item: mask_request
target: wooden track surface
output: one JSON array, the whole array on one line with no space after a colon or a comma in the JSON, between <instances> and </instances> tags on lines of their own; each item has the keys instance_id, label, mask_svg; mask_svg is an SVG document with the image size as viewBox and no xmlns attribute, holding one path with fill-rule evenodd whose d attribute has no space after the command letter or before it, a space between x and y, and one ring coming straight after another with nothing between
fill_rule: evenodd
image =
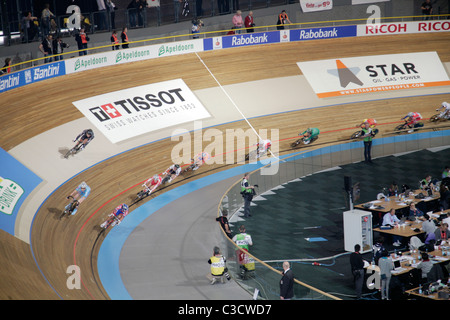
<instances>
[{"instance_id":1,"label":"wooden track surface","mask_svg":"<svg viewBox=\"0 0 450 320\"><path fill-rule=\"evenodd\" d=\"M31 241L36 261L49 283L44 280L36 266L29 246L1 231L0 241L4 244L0 250L1 260L6 260L7 281L0 281L0 299L109 299L101 284L96 269L96 259L103 236L99 234L98 226L117 204L123 202L129 203L140 188L135 187L121 194L126 189L137 184L157 172L163 172L170 164L170 151L174 143L167 139L127 152L103 162L82 173L78 178L88 182L94 191L76 216L59 220L60 209L66 204L65 196L73 190L70 182L55 191L42 206L34 220ZM81 113L72 105L73 101L116 90L182 77L191 90L215 87L216 83L194 54L189 54L126 64L69 75L37 83L3 93L1 105L3 133L0 137L0 147L7 151L30 138L55 127L82 117ZM229 49L198 53L222 85L302 74L295 62L344 57L410 52L437 51L442 62L450 62L450 32L429 34L320 40ZM294 137L306 126L318 126L323 133L320 137L320 143L331 144L350 135L351 131L328 132L333 130L353 127L366 117L375 117L379 123L392 123L411 111L418 111L427 119L441 102L450 100L449 94L365 102L299 111L251 119L254 128L280 128L280 151L287 150L292 140L282 140ZM82 290L69 290L66 286L68 265L80 265L83 285ZM223 165L215 165L208 167L204 166L194 175L180 179L179 184L203 175L231 167ZM218 129L237 128L247 129L248 125L243 120L230 124L217 126ZM381 133L392 130L393 125L380 126ZM113 202L107 203L112 197L118 195ZM131 160L145 158L145 162ZM49 284L58 292L59 296L50 288Z\"/></svg>"}]
</instances>

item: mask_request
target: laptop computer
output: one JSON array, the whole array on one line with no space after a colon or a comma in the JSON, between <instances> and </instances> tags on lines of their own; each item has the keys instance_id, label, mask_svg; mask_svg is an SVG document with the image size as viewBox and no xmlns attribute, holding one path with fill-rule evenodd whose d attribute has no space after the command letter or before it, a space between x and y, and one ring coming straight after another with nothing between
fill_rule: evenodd
<instances>
[{"instance_id":1,"label":"laptop computer","mask_svg":"<svg viewBox=\"0 0 450 320\"><path fill-rule=\"evenodd\" d=\"M401 264L399 260L395 260L394 263L394 270L398 270L402 268L401 265Z\"/></svg>"}]
</instances>

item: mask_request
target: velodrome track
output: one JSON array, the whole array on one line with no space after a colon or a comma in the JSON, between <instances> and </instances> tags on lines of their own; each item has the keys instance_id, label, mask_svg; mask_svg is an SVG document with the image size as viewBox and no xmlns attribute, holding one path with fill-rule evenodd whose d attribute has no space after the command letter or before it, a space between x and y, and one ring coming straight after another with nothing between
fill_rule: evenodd
<instances>
[{"instance_id":1,"label":"velodrome track","mask_svg":"<svg viewBox=\"0 0 450 320\"><path fill-rule=\"evenodd\" d=\"M133 63L70 75L38 83L2 94L2 121L4 128L0 146L45 180L24 204L16 223L16 239L2 232L2 241L5 245L1 253L7 261L7 279L1 285L2 299L110 299L101 282L96 261L103 239L96 228L117 204L130 201L139 189L140 182L157 172L162 172L171 164L170 153L175 143L169 139L174 128L145 135L114 145L99 133L86 151L68 160L62 159L62 153L72 145L71 139L81 130L90 126L73 105L73 101L108 92L181 77L214 117L203 121L203 127L214 127L222 130L248 127L194 54ZM392 130L393 124L410 111L419 111L427 119L441 102L450 100L449 87L443 87L361 95L352 97L320 100L312 93L295 62L380 54L437 51L448 70L450 33L325 40L248 47L198 53L256 129L280 128L280 154L290 153L289 142L304 127L317 126L322 130L321 142L331 144L350 135L355 125L367 116L376 117L382 133ZM195 215L180 217L180 213L169 206L152 214L148 221L156 221L150 227L170 234L148 251L155 253L154 263L145 266L150 274L153 269L163 285L148 286L145 290L150 298L173 299L248 298L233 284L219 296L212 295L205 276L208 271L207 261L214 243L198 244L193 239L215 239L217 232L214 221L216 215L215 196L219 200L229 182L236 181L240 175L232 175L226 183L214 188L218 195L212 194L209 202L202 199L189 205L197 209ZM82 180L88 181L93 191L75 216L59 221L59 211L66 203L65 197ZM214 165L207 168L203 167L191 177L183 179L161 193L195 180L236 166ZM74 264L80 266L83 285L79 291L66 288L67 267ZM178 272L176 268L182 266L185 272L173 277L172 271ZM183 129L194 130L193 125L185 125ZM137 211L145 201L131 208ZM166 273L161 273L161 266L165 266ZM198 272L200 265L206 266Z\"/></svg>"}]
</instances>

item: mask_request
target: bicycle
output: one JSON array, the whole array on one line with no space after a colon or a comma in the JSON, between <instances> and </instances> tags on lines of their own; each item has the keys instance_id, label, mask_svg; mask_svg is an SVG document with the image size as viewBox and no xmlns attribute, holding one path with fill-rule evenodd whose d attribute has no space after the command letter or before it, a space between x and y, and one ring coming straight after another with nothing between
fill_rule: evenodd
<instances>
[{"instance_id":1,"label":"bicycle","mask_svg":"<svg viewBox=\"0 0 450 320\"><path fill-rule=\"evenodd\" d=\"M137 193L135 200L134 198L134 203L135 203L147 197L152 193L148 191L150 190L141 190L141 191Z\"/></svg>"},{"instance_id":2,"label":"bicycle","mask_svg":"<svg viewBox=\"0 0 450 320\"><path fill-rule=\"evenodd\" d=\"M72 199L69 204L66 205L64 210L60 216L60 221L65 215L69 215L70 216L77 207L79 204L78 200L75 200L72 196L68 196L68 198L72 198Z\"/></svg>"},{"instance_id":3,"label":"bicycle","mask_svg":"<svg viewBox=\"0 0 450 320\"><path fill-rule=\"evenodd\" d=\"M291 143L291 147L294 148L301 144L307 145L306 144L305 137L304 137L297 139L295 142ZM318 136L315 137L310 140L310 143L312 143L318 139Z\"/></svg>"},{"instance_id":4,"label":"bicycle","mask_svg":"<svg viewBox=\"0 0 450 320\"><path fill-rule=\"evenodd\" d=\"M68 151L64 156L65 160L66 158L67 160L70 155L74 155L80 152L84 149L84 144L82 143L80 143L78 144L69 150Z\"/></svg>"},{"instance_id":5,"label":"bicycle","mask_svg":"<svg viewBox=\"0 0 450 320\"><path fill-rule=\"evenodd\" d=\"M421 122L416 123L414 126L415 127L410 127L406 121L404 123L396 126L393 132L398 134L406 131L409 133L416 130L416 128L419 128L424 126L425 125Z\"/></svg>"},{"instance_id":6,"label":"bicycle","mask_svg":"<svg viewBox=\"0 0 450 320\"><path fill-rule=\"evenodd\" d=\"M443 121L449 120L448 116L446 116L447 111L443 111L438 114L436 114L430 117L430 122L434 122Z\"/></svg>"},{"instance_id":7,"label":"bicycle","mask_svg":"<svg viewBox=\"0 0 450 320\"><path fill-rule=\"evenodd\" d=\"M120 224L120 220L116 215L112 214L111 213L108 217L108 219L101 224L100 227L100 228L104 229L101 231L104 231L110 227L110 226L113 227L118 224Z\"/></svg>"},{"instance_id":8,"label":"bicycle","mask_svg":"<svg viewBox=\"0 0 450 320\"><path fill-rule=\"evenodd\" d=\"M351 138L351 140L360 138L361 137L364 135L364 131L363 130L359 130L355 132L351 135L350 140ZM373 132L372 137L375 137L376 135L379 131L378 129L373 129Z\"/></svg>"}]
</instances>

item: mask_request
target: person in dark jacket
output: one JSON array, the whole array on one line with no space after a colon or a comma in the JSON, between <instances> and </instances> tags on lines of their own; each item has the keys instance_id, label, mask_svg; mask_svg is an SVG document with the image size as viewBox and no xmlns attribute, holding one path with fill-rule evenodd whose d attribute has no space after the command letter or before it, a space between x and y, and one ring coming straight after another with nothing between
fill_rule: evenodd
<instances>
[{"instance_id":1,"label":"person in dark jacket","mask_svg":"<svg viewBox=\"0 0 450 320\"><path fill-rule=\"evenodd\" d=\"M290 268L290 266L289 262L285 261L283 263L283 270L282 277L280 281L280 299L283 300L289 300L293 298L294 294L294 276L293 272Z\"/></svg>"}]
</instances>

